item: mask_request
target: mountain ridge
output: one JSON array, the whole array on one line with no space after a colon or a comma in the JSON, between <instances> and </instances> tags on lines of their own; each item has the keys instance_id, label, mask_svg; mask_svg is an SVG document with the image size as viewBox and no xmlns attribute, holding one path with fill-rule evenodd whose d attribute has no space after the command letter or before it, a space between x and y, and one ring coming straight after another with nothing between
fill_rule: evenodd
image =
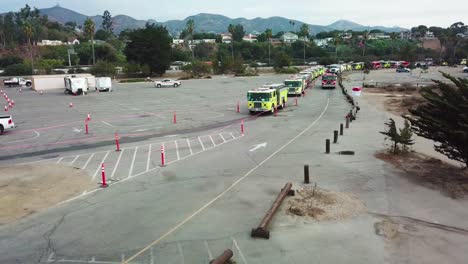
<instances>
[{"instance_id":1,"label":"mountain ridge","mask_svg":"<svg viewBox=\"0 0 468 264\"><path fill-rule=\"evenodd\" d=\"M139 20L127 15L117 15L113 17L114 31L118 33L126 29L134 29L144 27L147 22L166 26L171 35L176 36L182 31L189 19L195 20L195 30L198 32L204 32L221 33L226 32L229 24L239 24L243 25L246 32L251 33L262 32L269 27L276 33L282 31L299 31L300 26L305 22L277 16L266 18L257 17L252 19L242 18L244 17L232 18L218 14L200 13L188 17L182 20L170 20L163 22L152 19L146 20ZM88 16L72 10L57 5L53 7L39 9L42 15L47 15L50 20L62 23L71 21L76 23L81 26L88 17L94 21L97 29L101 27L102 19L100 15ZM316 34L320 32L338 30L357 30L355 31L378 29L387 32L398 32L406 29L398 27L366 26L347 20L339 20L327 26L308 24L311 34ZM294 22L294 26L289 22Z\"/></svg>"}]
</instances>

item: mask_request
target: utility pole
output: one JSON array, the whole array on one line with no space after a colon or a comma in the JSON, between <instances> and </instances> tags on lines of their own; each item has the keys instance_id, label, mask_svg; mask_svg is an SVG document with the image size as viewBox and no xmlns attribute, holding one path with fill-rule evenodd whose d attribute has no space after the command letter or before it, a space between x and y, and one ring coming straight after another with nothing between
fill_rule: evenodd
<instances>
[{"instance_id":1,"label":"utility pole","mask_svg":"<svg viewBox=\"0 0 468 264\"><path fill-rule=\"evenodd\" d=\"M304 61L304 65L306 65L306 43L305 43L306 41L306 37L304 36L303 42L304 46L303 51Z\"/></svg>"},{"instance_id":2,"label":"utility pole","mask_svg":"<svg viewBox=\"0 0 468 264\"><path fill-rule=\"evenodd\" d=\"M270 68L271 62L271 38L269 38L268 53L268 65Z\"/></svg>"}]
</instances>

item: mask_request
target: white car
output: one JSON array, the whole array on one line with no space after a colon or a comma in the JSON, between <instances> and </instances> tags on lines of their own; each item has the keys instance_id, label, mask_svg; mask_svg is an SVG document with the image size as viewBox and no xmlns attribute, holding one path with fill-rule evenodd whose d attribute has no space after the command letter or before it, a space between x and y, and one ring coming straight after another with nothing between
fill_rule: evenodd
<instances>
[{"instance_id":1,"label":"white car","mask_svg":"<svg viewBox=\"0 0 468 264\"><path fill-rule=\"evenodd\" d=\"M0 116L0 134L2 134L5 130L10 129L15 127L15 125L12 119L12 116L8 115L9 116Z\"/></svg>"},{"instance_id":2,"label":"white car","mask_svg":"<svg viewBox=\"0 0 468 264\"><path fill-rule=\"evenodd\" d=\"M468 67L464 67L463 70L464 73L468 73Z\"/></svg>"},{"instance_id":3,"label":"white car","mask_svg":"<svg viewBox=\"0 0 468 264\"><path fill-rule=\"evenodd\" d=\"M181 82L179 81L169 79L165 79L160 81L155 81L155 87L159 87L157 88L164 87L177 87L181 85Z\"/></svg>"}]
</instances>

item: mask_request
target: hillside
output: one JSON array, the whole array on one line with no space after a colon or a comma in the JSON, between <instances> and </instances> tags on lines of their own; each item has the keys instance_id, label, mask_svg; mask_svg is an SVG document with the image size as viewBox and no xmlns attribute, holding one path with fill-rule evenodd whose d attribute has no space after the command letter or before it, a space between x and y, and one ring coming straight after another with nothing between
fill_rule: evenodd
<instances>
[{"instance_id":1,"label":"hillside","mask_svg":"<svg viewBox=\"0 0 468 264\"><path fill-rule=\"evenodd\" d=\"M251 19L241 18L230 18L222 15L202 13L188 17L183 20L171 20L164 22L159 22L155 20L138 20L126 15L117 15L113 17L114 27L114 31L118 33L125 29L131 29L143 27L147 22L159 24L166 26L173 36L177 36L183 29L189 19L194 19L197 32L208 32L221 33L226 31L229 24L242 24L247 33L263 32L266 28L271 28L274 33L281 31L289 31L291 30L298 31L303 22L282 17L258 18ZM323 31L342 30L350 29L353 30L379 29L389 32L400 31L403 29L398 27L390 28L382 27L378 26L374 27L369 27L345 20L341 20L327 26L315 25L309 24L311 34L316 34ZM62 7L58 5L50 8L40 9L41 14L46 15L52 20L62 23L70 21L75 22L81 26L88 16L79 13ZM98 28L101 24L102 20L100 15L89 16L96 24ZM289 21L295 21L294 28Z\"/></svg>"}]
</instances>

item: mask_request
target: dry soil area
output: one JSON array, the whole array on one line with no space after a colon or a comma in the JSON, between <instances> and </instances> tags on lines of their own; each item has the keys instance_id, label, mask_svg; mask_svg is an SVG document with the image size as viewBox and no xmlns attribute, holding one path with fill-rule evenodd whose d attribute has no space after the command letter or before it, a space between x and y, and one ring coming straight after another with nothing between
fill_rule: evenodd
<instances>
[{"instance_id":1,"label":"dry soil area","mask_svg":"<svg viewBox=\"0 0 468 264\"><path fill-rule=\"evenodd\" d=\"M33 164L16 166L0 167L0 224L4 224L12 222L51 206L55 205L66 199L82 193L85 190L92 186L88 176L85 172L77 168L56 164L34 165Z\"/></svg>"},{"instance_id":2,"label":"dry soil area","mask_svg":"<svg viewBox=\"0 0 468 264\"><path fill-rule=\"evenodd\" d=\"M310 223L326 221L339 221L348 219L366 212L367 208L365 204L354 195L352 194L337 192L320 188L314 185L308 185L296 190L295 196L289 197L284 201L279 213L278 221L276 221L278 225L284 225L296 223Z\"/></svg>"},{"instance_id":3,"label":"dry soil area","mask_svg":"<svg viewBox=\"0 0 468 264\"><path fill-rule=\"evenodd\" d=\"M378 152L375 156L380 159L392 164L400 170L402 176L407 178L416 184L418 184L433 189L438 190L445 195L455 199L463 197L468 194L468 170L442 162L442 161L422 154L413 152L402 155L394 155L384 152Z\"/></svg>"}]
</instances>

